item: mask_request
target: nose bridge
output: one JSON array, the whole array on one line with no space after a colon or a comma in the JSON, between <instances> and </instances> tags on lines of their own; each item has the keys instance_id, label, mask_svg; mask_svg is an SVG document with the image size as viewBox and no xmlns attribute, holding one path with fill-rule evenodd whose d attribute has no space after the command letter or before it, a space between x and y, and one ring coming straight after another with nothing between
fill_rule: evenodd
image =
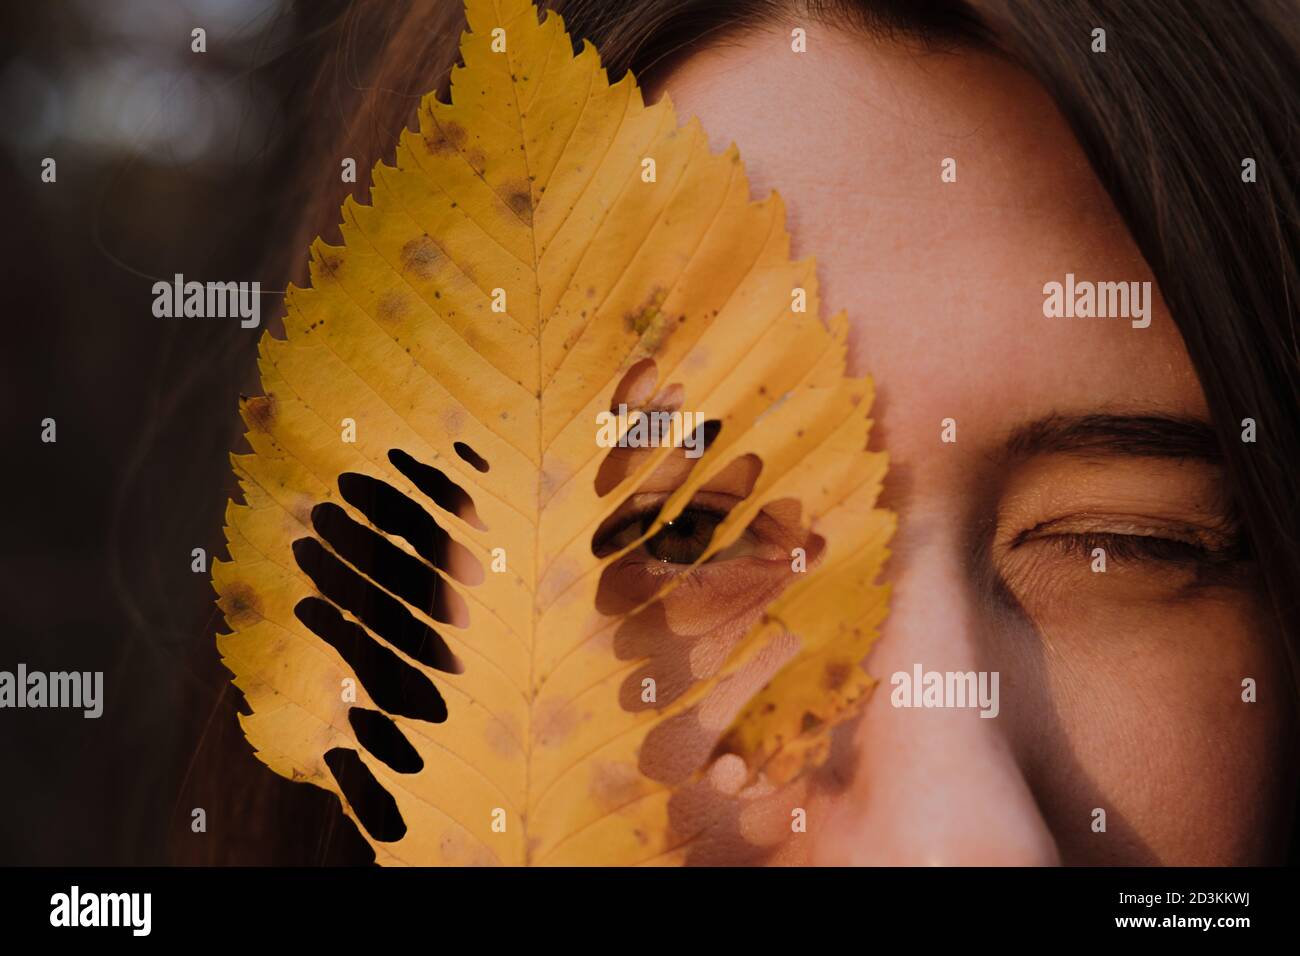
<instances>
[{"instance_id":1,"label":"nose bridge","mask_svg":"<svg viewBox=\"0 0 1300 956\"><path fill-rule=\"evenodd\" d=\"M985 627L966 545L962 537L960 519L941 508L922 512L918 511L902 525L894 543L895 552L890 559L887 575L891 584L890 609L874 652L867 663L868 670L888 688L888 675L920 662L926 670L949 671L975 670L981 657L981 631Z\"/></svg>"},{"instance_id":2,"label":"nose bridge","mask_svg":"<svg viewBox=\"0 0 1300 956\"><path fill-rule=\"evenodd\" d=\"M838 862L855 864L930 865L1048 864L1057 862L1056 848L1018 764L1001 706L1002 676L980 671L981 644L994 620L982 610L954 530L956 522L937 522L906 538L892 574L891 612L866 667L878 681L856 735L858 766L851 791L832 815Z\"/></svg>"}]
</instances>

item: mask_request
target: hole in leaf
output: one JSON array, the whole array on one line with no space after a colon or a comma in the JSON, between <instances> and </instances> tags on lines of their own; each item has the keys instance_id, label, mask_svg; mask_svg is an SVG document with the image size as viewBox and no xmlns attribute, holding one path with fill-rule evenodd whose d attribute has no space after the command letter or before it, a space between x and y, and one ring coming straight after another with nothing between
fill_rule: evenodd
<instances>
[{"instance_id":1,"label":"hole in leaf","mask_svg":"<svg viewBox=\"0 0 1300 956\"><path fill-rule=\"evenodd\" d=\"M722 423L715 419L710 419L702 423L697 429L701 436L699 440L701 448L705 451L711 446L721 432L722 427Z\"/></svg>"},{"instance_id":2,"label":"hole in leaf","mask_svg":"<svg viewBox=\"0 0 1300 956\"><path fill-rule=\"evenodd\" d=\"M597 495L603 497L613 490L645 461L645 456L656 449L652 447L613 447L608 451L597 472L594 484ZM693 465L708 449L721 431L721 421L707 420L695 428L690 439L682 436L684 442L688 442L695 447L688 450L696 457L686 458L687 449L679 445L682 450L679 457L686 459ZM658 435L672 436L672 425L664 418L652 427L659 429ZM650 410L649 414L671 415L679 410L675 408L659 408ZM621 442L634 426L629 424L626 432L620 435ZM680 395L673 393L670 397L680 402ZM666 461L673 461L674 457L670 456ZM670 386L669 392L678 386Z\"/></svg>"},{"instance_id":3,"label":"hole in leaf","mask_svg":"<svg viewBox=\"0 0 1300 956\"><path fill-rule=\"evenodd\" d=\"M398 773L416 773L423 769L424 763L418 752L393 721L385 714L364 707L352 707L349 711L349 721L359 741L366 750Z\"/></svg>"},{"instance_id":4,"label":"hole in leaf","mask_svg":"<svg viewBox=\"0 0 1300 956\"><path fill-rule=\"evenodd\" d=\"M400 449L393 449L387 454L391 463L424 494L442 509L459 517L480 530L487 529L478 517L472 497L459 485L438 469L420 462Z\"/></svg>"},{"instance_id":5,"label":"hole in leaf","mask_svg":"<svg viewBox=\"0 0 1300 956\"><path fill-rule=\"evenodd\" d=\"M482 565L467 548L451 538L422 507L383 481L356 473L343 473L338 481L340 491L344 499L365 514L373 525L388 534L400 536L407 540L419 555L463 584L476 585L482 582L484 575Z\"/></svg>"},{"instance_id":6,"label":"hole in leaf","mask_svg":"<svg viewBox=\"0 0 1300 956\"><path fill-rule=\"evenodd\" d=\"M617 411L619 404L625 404L631 408L645 406L652 395L658 376L657 364L653 359L643 358L629 367L616 387L611 398L610 411Z\"/></svg>"},{"instance_id":7,"label":"hole in leaf","mask_svg":"<svg viewBox=\"0 0 1300 956\"><path fill-rule=\"evenodd\" d=\"M325 597L347 610L388 643L420 662L449 673L462 673L463 666L436 631L419 621L397 600L356 573L322 546L316 538L303 538L293 542L292 550L299 565Z\"/></svg>"},{"instance_id":8,"label":"hole in leaf","mask_svg":"<svg viewBox=\"0 0 1300 956\"><path fill-rule=\"evenodd\" d=\"M473 467L480 472L486 472L490 469L488 462L472 448L468 445L458 441L453 444L454 449L459 456Z\"/></svg>"},{"instance_id":9,"label":"hole in leaf","mask_svg":"<svg viewBox=\"0 0 1300 956\"><path fill-rule=\"evenodd\" d=\"M446 704L436 687L424 674L370 636L361 626L345 618L334 606L319 598L309 596L299 601L294 610L295 616L318 636L336 650L356 675L365 690L378 706L390 713L434 723L444 722L447 718Z\"/></svg>"},{"instance_id":10,"label":"hole in leaf","mask_svg":"<svg viewBox=\"0 0 1300 956\"><path fill-rule=\"evenodd\" d=\"M336 552L376 582L436 620L445 623L468 622L468 609L463 599L426 564L397 547L385 538L350 518L344 509L333 503L321 503L311 511L313 527Z\"/></svg>"},{"instance_id":11,"label":"hole in leaf","mask_svg":"<svg viewBox=\"0 0 1300 956\"><path fill-rule=\"evenodd\" d=\"M381 842L395 842L404 836L407 829L394 799L380 784L355 750L344 748L334 748L324 753L324 759L361 824L372 838Z\"/></svg>"}]
</instances>

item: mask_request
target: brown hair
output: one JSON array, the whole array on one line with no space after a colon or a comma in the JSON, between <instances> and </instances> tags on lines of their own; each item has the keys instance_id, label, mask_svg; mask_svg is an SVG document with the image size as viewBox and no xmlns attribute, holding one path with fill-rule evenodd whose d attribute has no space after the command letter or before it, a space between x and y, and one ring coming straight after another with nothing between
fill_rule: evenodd
<instances>
[{"instance_id":1,"label":"brown hair","mask_svg":"<svg viewBox=\"0 0 1300 956\"><path fill-rule=\"evenodd\" d=\"M612 81L630 69L644 82L705 43L724 42L736 31L792 13L931 46L990 44L1028 69L1052 95L1151 266L1200 378L1218 435L1229 490L1246 529L1278 634L1287 639L1294 680L1299 674L1294 643L1300 624L1300 496L1295 493L1295 469L1300 460L1300 345L1297 340L1295 296L1300 278L1300 199L1294 147L1300 140L1300 118L1294 91L1300 88L1300 18L1289 1L1252 0L1225 7L1220 0L1173 0L1157 4L1087 0L816 0L556 0L540 4L563 15L571 36L595 43ZM412 123L421 95L436 89L444 100L465 17L457 0L398 4L382 0L358 0L347 5L329 32L335 45L308 97L305 155L313 165L301 173L309 214L297 216L277 271L301 283L305 277L307 244L318 234L337 242L338 210L347 189L368 202L367 176L353 188L339 184L339 161L352 156L360 171L391 155L400 127ZM333 795L291 785L263 770L253 786L275 797L247 798L244 813L265 827L277 818L297 829L251 855L259 860L341 862L369 859L368 848L344 826ZM1090 53L1091 31L1104 27L1111 41L1105 57ZM1239 440L1245 417L1258 423L1257 444ZM1258 181L1244 184L1240 172L1244 158L1255 159ZM247 747L236 732L220 749Z\"/></svg>"}]
</instances>

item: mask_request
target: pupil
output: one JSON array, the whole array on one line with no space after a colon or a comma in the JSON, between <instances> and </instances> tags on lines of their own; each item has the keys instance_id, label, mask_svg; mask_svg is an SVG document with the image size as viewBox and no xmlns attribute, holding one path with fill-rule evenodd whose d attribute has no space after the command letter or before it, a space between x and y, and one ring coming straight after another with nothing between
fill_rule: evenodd
<instances>
[{"instance_id":1,"label":"pupil","mask_svg":"<svg viewBox=\"0 0 1300 956\"><path fill-rule=\"evenodd\" d=\"M645 544L646 552L663 563L692 564L705 550L720 519L710 515L688 509L663 528ZM644 527L648 528L653 518L645 522Z\"/></svg>"},{"instance_id":2,"label":"pupil","mask_svg":"<svg viewBox=\"0 0 1300 956\"><path fill-rule=\"evenodd\" d=\"M695 532L696 524L695 520L684 513L673 521L668 523L667 528L671 529L674 534L680 537L685 538L690 536Z\"/></svg>"}]
</instances>

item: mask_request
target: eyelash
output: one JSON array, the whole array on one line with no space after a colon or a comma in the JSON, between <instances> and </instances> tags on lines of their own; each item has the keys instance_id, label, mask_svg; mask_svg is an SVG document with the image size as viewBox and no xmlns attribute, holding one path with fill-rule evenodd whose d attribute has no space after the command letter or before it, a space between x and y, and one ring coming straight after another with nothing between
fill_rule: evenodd
<instances>
[{"instance_id":1,"label":"eyelash","mask_svg":"<svg viewBox=\"0 0 1300 956\"><path fill-rule=\"evenodd\" d=\"M648 524L656 518L662 509L662 502L656 502L628 515L593 542L593 552L598 556L605 556L621 548L611 546L611 542L629 528L637 524ZM691 503L686 506L674 521L695 516L703 516L714 522L715 526L727 517L728 511L697 503ZM630 554L645 548L665 531L670 526L666 525L639 545ZM666 566L687 567L687 565L666 561L659 561ZM712 541L712 529L706 546Z\"/></svg>"},{"instance_id":2,"label":"eyelash","mask_svg":"<svg viewBox=\"0 0 1300 956\"><path fill-rule=\"evenodd\" d=\"M1042 537L1071 556L1091 557L1095 548L1102 548L1109 559L1120 561L1145 561L1168 565L1224 566L1234 564L1246 558L1244 540L1234 539L1224 547L1212 548L1196 543L1151 535L1134 535L1104 532L1067 533Z\"/></svg>"}]
</instances>

